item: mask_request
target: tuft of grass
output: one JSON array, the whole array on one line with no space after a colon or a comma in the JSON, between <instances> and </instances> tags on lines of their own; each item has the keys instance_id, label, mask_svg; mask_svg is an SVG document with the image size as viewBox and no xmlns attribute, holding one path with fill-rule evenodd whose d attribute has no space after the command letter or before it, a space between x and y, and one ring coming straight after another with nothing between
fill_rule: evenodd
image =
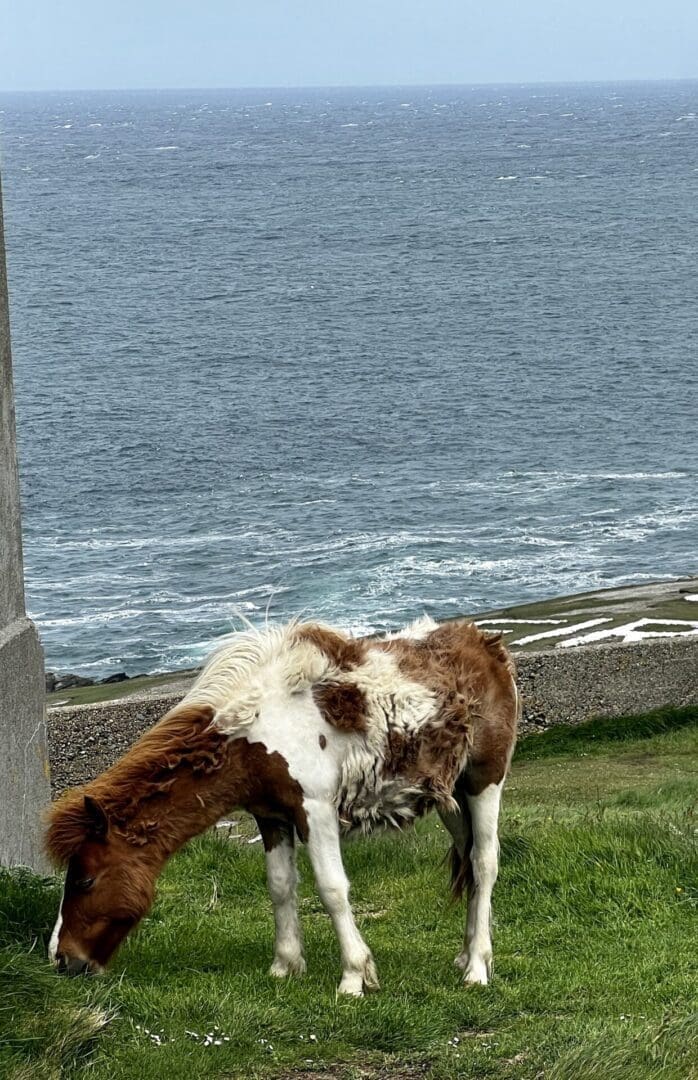
<instances>
[{"instance_id":1,"label":"tuft of grass","mask_svg":"<svg viewBox=\"0 0 698 1080\"><path fill-rule=\"evenodd\" d=\"M8 1080L53 1080L58 1077L79 1075L95 1049L99 1035L110 1021L110 1010L86 994L86 988L78 986L68 980L59 980L47 964L43 948L28 953L25 949L7 946L0 951L0 1075ZM103 988L95 987L97 997Z\"/></svg>"},{"instance_id":2,"label":"tuft of grass","mask_svg":"<svg viewBox=\"0 0 698 1080\"><path fill-rule=\"evenodd\" d=\"M628 1023L626 1031L599 1029L590 1032L584 1042L566 1052L555 1064L549 1074L549 1080L636 1080L694 1080L698 1075L698 1011L691 1014L665 1018L660 1025Z\"/></svg>"},{"instance_id":3,"label":"tuft of grass","mask_svg":"<svg viewBox=\"0 0 698 1080\"><path fill-rule=\"evenodd\" d=\"M436 818L425 820L409 833L355 841L344 848L357 922L376 955L383 991L359 1001L338 998L339 954L336 939L313 888L306 856L301 852L300 906L308 965L307 977L279 983L267 974L274 937L260 846L235 843L214 832L192 842L165 868L155 908L103 979L61 980L46 965L44 950L58 903L58 883L18 872L0 874L0 1076L18 1080L133 1080L300 1078L311 1080L480 1077L495 1080L655 1080L695 1080L698 866L694 801L698 728L671 718L659 729L655 713L626 736L616 721L603 741L595 727L589 753L571 730L567 753L558 740L553 754L515 761L503 812L501 872L494 899L495 975L490 987L465 989L452 963L463 936L463 911L448 901L443 858L449 839Z\"/></svg>"}]
</instances>

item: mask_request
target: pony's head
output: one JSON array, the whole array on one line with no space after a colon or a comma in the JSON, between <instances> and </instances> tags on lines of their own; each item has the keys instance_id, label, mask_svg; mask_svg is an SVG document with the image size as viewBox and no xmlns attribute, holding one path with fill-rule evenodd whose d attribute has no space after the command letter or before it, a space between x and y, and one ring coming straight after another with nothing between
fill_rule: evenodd
<instances>
[{"instance_id":1,"label":"pony's head","mask_svg":"<svg viewBox=\"0 0 698 1080\"><path fill-rule=\"evenodd\" d=\"M54 861L67 866L63 897L49 946L49 958L61 972L72 974L101 972L122 941L147 913L153 902L155 881L159 867L154 866L152 853L145 844L140 847L112 824L102 805L92 797L75 792L58 801L51 809L46 843L49 854Z\"/></svg>"}]
</instances>

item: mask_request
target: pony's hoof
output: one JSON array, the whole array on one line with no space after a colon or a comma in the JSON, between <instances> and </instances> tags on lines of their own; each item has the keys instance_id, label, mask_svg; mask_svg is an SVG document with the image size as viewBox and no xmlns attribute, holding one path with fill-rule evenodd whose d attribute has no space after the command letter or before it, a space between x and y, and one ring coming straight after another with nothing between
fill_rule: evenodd
<instances>
[{"instance_id":1,"label":"pony's hoof","mask_svg":"<svg viewBox=\"0 0 698 1080\"><path fill-rule=\"evenodd\" d=\"M362 969L345 972L338 988L338 994L356 997L363 997L365 992L374 992L380 989L375 963L370 955L365 962Z\"/></svg>"},{"instance_id":2,"label":"pony's hoof","mask_svg":"<svg viewBox=\"0 0 698 1080\"><path fill-rule=\"evenodd\" d=\"M471 958L466 954L462 953L454 961L456 967L460 969L463 973L463 981L465 985L480 985L484 986L488 985L491 966L484 958L476 957Z\"/></svg>"},{"instance_id":3,"label":"pony's hoof","mask_svg":"<svg viewBox=\"0 0 698 1080\"><path fill-rule=\"evenodd\" d=\"M275 958L270 968L270 974L277 978L284 978L292 976L299 976L304 974L306 970L306 963L304 958L301 956L291 960Z\"/></svg>"}]
</instances>

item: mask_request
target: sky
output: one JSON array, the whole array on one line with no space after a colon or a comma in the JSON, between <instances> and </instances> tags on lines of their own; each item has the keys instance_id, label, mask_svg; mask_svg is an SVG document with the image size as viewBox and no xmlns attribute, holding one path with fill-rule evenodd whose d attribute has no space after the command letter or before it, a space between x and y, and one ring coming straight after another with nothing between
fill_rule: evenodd
<instances>
[{"instance_id":1,"label":"sky","mask_svg":"<svg viewBox=\"0 0 698 1080\"><path fill-rule=\"evenodd\" d=\"M0 0L0 90L183 88L438 84L698 78L698 0L243 0L29 0Z\"/></svg>"}]
</instances>

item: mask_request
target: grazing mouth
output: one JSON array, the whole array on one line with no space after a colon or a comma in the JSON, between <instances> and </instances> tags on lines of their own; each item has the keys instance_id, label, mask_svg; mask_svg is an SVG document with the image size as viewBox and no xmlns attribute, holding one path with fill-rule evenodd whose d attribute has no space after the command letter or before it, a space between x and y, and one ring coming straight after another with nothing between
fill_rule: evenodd
<instances>
[{"instance_id":1,"label":"grazing mouth","mask_svg":"<svg viewBox=\"0 0 698 1080\"><path fill-rule=\"evenodd\" d=\"M69 958L61 955L55 962L55 966L58 972L73 977L84 975L94 975L101 974L103 969L100 965L77 957Z\"/></svg>"}]
</instances>

